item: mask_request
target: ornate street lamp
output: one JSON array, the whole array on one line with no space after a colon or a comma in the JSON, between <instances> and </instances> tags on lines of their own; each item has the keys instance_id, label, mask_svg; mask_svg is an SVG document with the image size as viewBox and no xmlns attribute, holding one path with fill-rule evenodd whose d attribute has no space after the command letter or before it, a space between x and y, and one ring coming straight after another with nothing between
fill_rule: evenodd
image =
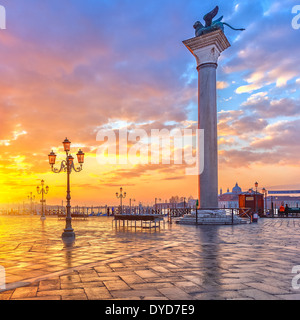
<instances>
[{"instance_id":1,"label":"ornate street lamp","mask_svg":"<svg viewBox=\"0 0 300 320\"><path fill-rule=\"evenodd\" d=\"M133 199L130 198L130 215L131 213L131 205L132 201L135 202L137 200Z\"/></svg>"},{"instance_id":2,"label":"ornate street lamp","mask_svg":"<svg viewBox=\"0 0 300 320\"><path fill-rule=\"evenodd\" d=\"M120 191L120 195L117 191L116 196L119 200L120 198L120 202L121 214L123 213L122 206L122 199L125 198L126 198L126 193L125 191L123 195L123 189L121 186Z\"/></svg>"},{"instance_id":3,"label":"ornate street lamp","mask_svg":"<svg viewBox=\"0 0 300 320\"><path fill-rule=\"evenodd\" d=\"M264 195L265 203L265 213L267 213L267 196L268 192L265 187L264 189L263 187L262 191Z\"/></svg>"},{"instance_id":4,"label":"ornate street lamp","mask_svg":"<svg viewBox=\"0 0 300 320\"><path fill-rule=\"evenodd\" d=\"M161 201L161 198L155 198L155 213L157 213L157 200L160 201Z\"/></svg>"},{"instance_id":5,"label":"ornate street lamp","mask_svg":"<svg viewBox=\"0 0 300 320\"><path fill-rule=\"evenodd\" d=\"M28 194L28 200L30 200L30 211L32 215L33 213L33 202L35 199L35 195L32 195L32 192L30 192L30 197Z\"/></svg>"},{"instance_id":6,"label":"ornate street lamp","mask_svg":"<svg viewBox=\"0 0 300 320\"><path fill-rule=\"evenodd\" d=\"M37 186L37 193L42 195L42 199L40 201L42 205L42 211L41 220L46 220L44 206L44 202L45 204L46 200L44 200L44 194L47 194L49 190L49 188L47 185L44 189L44 180L41 180L41 189L40 186Z\"/></svg>"},{"instance_id":7,"label":"ornate street lamp","mask_svg":"<svg viewBox=\"0 0 300 320\"><path fill-rule=\"evenodd\" d=\"M255 189L256 187L255 196L255 210L257 213L258 209L258 201L257 196L258 182L255 182Z\"/></svg>"},{"instance_id":8,"label":"ornate street lamp","mask_svg":"<svg viewBox=\"0 0 300 320\"><path fill-rule=\"evenodd\" d=\"M71 198L70 193L70 175L72 171L78 172L82 171L82 166L84 162L84 154L80 149L77 154L77 159L80 166L75 169L74 162L74 158L69 154L71 142L66 138L63 142L64 150L66 153L66 159L61 161L60 169L54 168L56 160L56 155L53 151L48 155L49 159L49 163L53 172L55 173L59 173L63 171L67 173L67 194L66 198L67 202L66 208L67 212L66 219L66 227L62 235L63 238L75 238L75 234L71 222L72 218L71 217L71 207L70 202Z\"/></svg>"}]
</instances>

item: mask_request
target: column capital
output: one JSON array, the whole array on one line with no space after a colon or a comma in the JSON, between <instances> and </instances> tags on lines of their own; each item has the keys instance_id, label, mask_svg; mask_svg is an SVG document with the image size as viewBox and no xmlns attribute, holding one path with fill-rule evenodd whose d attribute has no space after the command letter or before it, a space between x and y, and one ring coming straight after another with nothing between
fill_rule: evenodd
<instances>
[{"instance_id":1,"label":"column capital","mask_svg":"<svg viewBox=\"0 0 300 320\"><path fill-rule=\"evenodd\" d=\"M183 43L194 56L197 62L197 68L201 67L201 65L206 64L217 64L218 59L221 53L229 47L230 47L230 44L222 30L217 30L212 32L205 34L199 37L196 37L183 41Z\"/></svg>"}]
</instances>

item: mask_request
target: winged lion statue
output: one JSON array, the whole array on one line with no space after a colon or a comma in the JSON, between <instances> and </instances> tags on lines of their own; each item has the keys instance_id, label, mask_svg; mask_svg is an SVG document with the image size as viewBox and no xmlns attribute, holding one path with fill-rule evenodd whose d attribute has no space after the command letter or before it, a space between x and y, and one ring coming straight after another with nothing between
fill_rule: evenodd
<instances>
[{"instance_id":1,"label":"winged lion statue","mask_svg":"<svg viewBox=\"0 0 300 320\"><path fill-rule=\"evenodd\" d=\"M218 14L219 10L219 6L216 6L212 11L206 14L203 18L205 22L205 26L199 21L196 22L193 27L194 27L195 31L195 36L198 37L204 34L217 30L222 30L224 33L224 25L225 25L236 31L242 31L246 30L242 28L240 29L233 28L233 27L225 22L222 22L223 18L223 16L222 16L218 19L214 21L213 22L214 17Z\"/></svg>"}]
</instances>

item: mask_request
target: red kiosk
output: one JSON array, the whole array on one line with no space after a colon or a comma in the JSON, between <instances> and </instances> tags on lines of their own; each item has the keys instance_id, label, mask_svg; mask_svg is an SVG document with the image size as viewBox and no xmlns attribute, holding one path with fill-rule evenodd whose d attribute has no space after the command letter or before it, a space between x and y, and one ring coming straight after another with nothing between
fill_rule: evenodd
<instances>
[{"instance_id":1,"label":"red kiosk","mask_svg":"<svg viewBox=\"0 0 300 320\"><path fill-rule=\"evenodd\" d=\"M240 194L239 197L239 207L242 208L250 208L251 213L253 218L255 213L257 213L261 218L264 214L264 195L258 192L252 191L253 192L248 192Z\"/></svg>"}]
</instances>

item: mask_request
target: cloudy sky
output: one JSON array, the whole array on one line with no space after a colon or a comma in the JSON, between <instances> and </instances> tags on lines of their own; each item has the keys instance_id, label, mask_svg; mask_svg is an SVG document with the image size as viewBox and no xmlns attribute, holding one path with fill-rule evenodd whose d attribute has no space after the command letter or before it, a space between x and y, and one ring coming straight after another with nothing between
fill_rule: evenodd
<instances>
[{"instance_id":1,"label":"cloudy sky","mask_svg":"<svg viewBox=\"0 0 300 320\"><path fill-rule=\"evenodd\" d=\"M193 24L218 4L225 21L237 28L247 28L243 33L225 27L225 33L231 45L221 56L217 73L218 83L219 161L219 187L224 190L238 182L242 189L249 189L257 179L260 188L275 189L300 189L300 151L299 147L300 125L300 65L299 61L300 43L300 30L292 29L292 9L298 2L290 0L242 0L222 0L218 2L193 0L84 0L43 0L0 0L6 11L6 30L0 30L0 169L1 203L25 201L29 192L35 192L35 187L43 178L50 187L48 203L60 203L65 197L65 175L51 173L47 156L52 149L58 153L58 161L63 159L62 142L67 136L71 141L73 155L80 147L87 154L84 169L80 174L72 174L72 199L74 204L97 204L116 203L115 194L122 185L129 197L149 204L156 198L168 199L173 195L197 197L197 176L185 176L185 166L173 164L101 165L97 162L96 153L101 144L97 139L97 132L102 129L117 129L128 123L131 129L145 129L148 133L152 129L195 128L197 119L197 74L195 60L181 42L194 36Z\"/></svg>"}]
</instances>

